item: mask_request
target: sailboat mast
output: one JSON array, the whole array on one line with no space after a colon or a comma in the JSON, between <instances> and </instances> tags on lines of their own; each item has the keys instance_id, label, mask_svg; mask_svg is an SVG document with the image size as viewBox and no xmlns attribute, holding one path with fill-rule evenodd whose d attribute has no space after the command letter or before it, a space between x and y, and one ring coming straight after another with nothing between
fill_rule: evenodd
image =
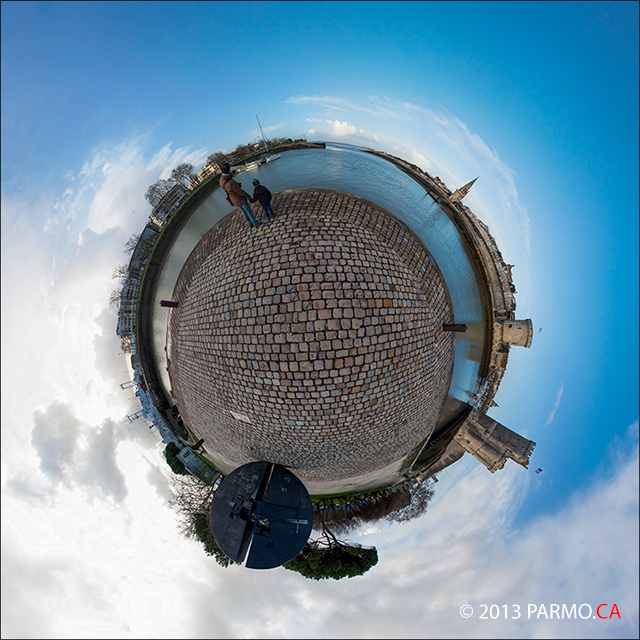
<instances>
[{"instance_id":1,"label":"sailboat mast","mask_svg":"<svg viewBox=\"0 0 640 640\"><path fill-rule=\"evenodd\" d=\"M264 143L267 150L268 153L269 151L269 149L267 141L260 123L258 116L256 114L256 117Z\"/></svg>"}]
</instances>

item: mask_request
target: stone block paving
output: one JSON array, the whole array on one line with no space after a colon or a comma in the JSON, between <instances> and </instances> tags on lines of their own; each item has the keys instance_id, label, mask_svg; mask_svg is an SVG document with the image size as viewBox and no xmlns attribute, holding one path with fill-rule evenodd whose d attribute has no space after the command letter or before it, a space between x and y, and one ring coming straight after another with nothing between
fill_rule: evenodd
<instances>
[{"instance_id":1,"label":"stone block paving","mask_svg":"<svg viewBox=\"0 0 640 640\"><path fill-rule=\"evenodd\" d=\"M169 370L174 398L187 425L200 437L221 465L237 466L258 459L290 466L303 481L349 480L403 458L434 429L448 392L453 360L453 335L442 331L442 324L452 320L447 287L424 245L389 213L355 196L324 190L297 190L276 194L272 203L278 219L257 229L249 228L238 211L233 212L206 234L186 261L173 293L180 306L172 310L169 325Z\"/></svg>"}]
</instances>

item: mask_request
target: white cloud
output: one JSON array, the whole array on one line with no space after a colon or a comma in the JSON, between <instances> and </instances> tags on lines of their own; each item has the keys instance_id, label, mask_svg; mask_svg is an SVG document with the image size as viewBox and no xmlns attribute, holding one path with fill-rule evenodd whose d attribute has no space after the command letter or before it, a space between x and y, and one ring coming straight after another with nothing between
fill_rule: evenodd
<instances>
[{"instance_id":1,"label":"white cloud","mask_svg":"<svg viewBox=\"0 0 640 640\"><path fill-rule=\"evenodd\" d=\"M637 443L611 479L602 479L587 491L577 494L563 509L529 525L523 530L512 529L511 522L521 502L527 498L528 473L511 464L499 475L491 476L482 467L462 478L444 493L440 493L422 520L402 526L385 526L377 539L366 539L365 544L377 543L381 562L363 577L337 583L317 584L283 576L278 584L283 597L259 603L252 611L241 610L243 623L236 625L234 637L246 637L254 625L269 624L269 618L286 618L288 634L319 637L634 637L637 621L637 547L638 462ZM557 603L584 604L617 603L624 616L621 620L526 620L527 603L548 604ZM519 605L525 619L478 620L482 603L505 605ZM274 579L260 576L247 585L247 600L276 584ZM209 621L204 602L198 604L193 636L204 637ZM466 620L459 615L460 606L468 603L475 607L474 619ZM231 607L236 581L231 581L227 604ZM594 526L594 513L606 518ZM296 611L289 606L293 600L301 608Z\"/></svg>"},{"instance_id":2,"label":"white cloud","mask_svg":"<svg viewBox=\"0 0 640 640\"><path fill-rule=\"evenodd\" d=\"M151 209L144 197L147 186L172 169L180 160L192 158L199 153L184 149L173 152L168 144L156 153L145 151L147 140L142 136L118 144L104 145L90 157L69 185L69 174L60 191L63 195L42 194L37 198L8 198L3 192L2 277L2 363L3 383L2 387L3 471L8 479L17 477L13 471L19 458L21 469L38 468L39 458L29 443L33 407L50 407L54 401L73 408L73 415L87 430L108 440L109 418L117 422L139 408L139 401L116 385L131 378L126 356L120 354L119 339L115 336L116 316L114 309L108 307L109 295L116 285L112 278L114 267L129 260L123 249L127 237L144 227ZM100 470L117 477L115 468L108 469L109 459L96 460ZM36 441L46 449L46 430L43 424L36 432ZM59 435L48 445L64 447L71 444ZM122 487L112 483L106 490L116 496L122 496ZM98 474L100 486L108 486L107 476ZM67 428L70 439L75 422L71 421ZM84 447L91 443L90 435L86 435ZM78 457L73 462L82 465Z\"/></svg>"},{"instance_id":3,"label":"white cloud","mask_svg":"<svg viewBox=\"0 0 640 640\"><path fill-rule=\"evenodd\" d=\"M423 154L415 150L414 149L408 159L411 163L415 164L424 170L428 171L432 164L427 157Z\"/></svg>"},{"instance_id":4,"label":"white cloud","mask_svg":"<svg viewBox=\"0 0 640 640\"><path fill-rule=\"evenodd\" d=\"M317 135L323 139L332 140L347 138L354 143L365 142L369 143L373 142L377 142L381 139L378 134L358 127L346 121L325 119L327 120L312 119L308 119L309 122L321 125L329 125L324 127L314 128L309 131L309 134Z\"/></svg>"},{"instance_id":5,"label":"white cloud","mask_svg":"<svg viewBox=\"0 0 640 640\"><path fill-rule=\"evenodd\" d=\"M327 122L331 127L331 135L339 137L348 136L356 134L359 132L358 128L351 124L345 121L341 121L337 120L333 121L328 120Z\"/></svg>"},{"instance_id":6,"label":"white cloud","mask_svg":"<svg viewBox=\"0 0 640 640\"><path fill-rule=\"evenodd\" d=\"M267 133L278 130L284 128L287 124L286 122L282 122L277 124L264 127L263 126L263 130L266 134Z\"/></svg>"},{"instance_id":7,"label":"white cloud","mask_svg":"<svg viewBox=\"0 0 640 640\"><path fill-rule=\"evenodd\" d=\"M369 105L365 105L354 102L338 96L316 96L305 95L289 97L285 102L289 104L311 105L344 112L352 111L359 112L379 117L407 120L411 119L402 110L398 109L395 103L388 98L381 100L376 96L368 96Z\"/></svg>"},{"instance_id":8,"label":"white cloud","mask_svg":"<svg viewBox=\"0 0 640 640\"><path fill-rule=\"evenodd\" d=\"M85 505L79 513L77 502L59 493L54 508L38 510L38 525L48 531L46 544L29 530L22 544L13 534L3 540L3 605L13 613L3 617L3 636L43 636L130 637L254 637L258 628L262 637L418 637L633 637L637 630L638 500L637 426L617 447L619 452L613 472L571 498L563 508L516 530L511 523L521 503L528 499L529 473L511 463L495 476L480 467L460 476L447 487L443 477L428 511L420 520L401 525L382 524L377 532L361 537L362 543L378 545L380 563L363 576L349 580L313 582L287 570L251 571L237 567L222 569L195 544L178 536L158 466L140 460L142 450L134 442L123 442L117 453L130 492L118 510L101 501ZM600 602L617 603L622 620L526 620L527 604L586 603L595 608ZM522 607L522 619L479 620L482 603ZM24 503L11 494L9 499L15 518L25 517ZM473 619L462 619L458 610L467 603L475 608ZM121 545L121 530L127 531L127 545ZM34 612L28 617L13 615L28 609Z\"/></svg>"},{"instance_id":9,"label":"white cloud","mask_svg":"<svg viewBox=\"0 0 640 640\"><path fill-rule=\"evenodd\" d=\"M556 413L560 405L563 393L563 384L562 382L558 391L556 399L554 404L545 423L545 427L549 425L553 422Z\"/></svg>"},{"instance_id":10,"label":"white cloud","mask_svg":"<svg viewBox=\"0 0 640 640\"><path fill-rule=\"evenodd\" d=\"M117 502L122 502L127 494L125 479L116 461L116 450L119 442L128 438L127 432L108 419L99 426L95 427L84 424L75 416L71 406L54 400L46 409L34 411L34 427L31 433L31 442L40 459L40 468L56 489L62 484L68 489L72 486L83 486L91 492L96 489Z\"/></svg>"},{"instance_id":11,"label":"white cloud","mask_svg":"<svg viewBox=\"0 0 640 640\"><path fill-rule=\"evenodd\" d=\"M289 104L316 105L335 110L344 111L358 109L358 108L343 98L332 96L311 96L304 95L300 96L293 96L284 101Z\"/></svg>"}]
</instances>

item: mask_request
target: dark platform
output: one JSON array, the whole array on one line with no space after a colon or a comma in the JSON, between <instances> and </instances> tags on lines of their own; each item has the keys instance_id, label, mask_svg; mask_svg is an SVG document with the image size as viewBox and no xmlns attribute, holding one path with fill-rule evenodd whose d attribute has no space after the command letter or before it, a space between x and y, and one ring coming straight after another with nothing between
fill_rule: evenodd
<instances>
[{"instance_id":1,"label":"dark platform","mask_svg":"<svg viewBox=\"0 0 640 640\"><path fill-rule=\"evenodd\" d=\"M246 568L266 569L280 566L291 560L302 550L310 535L313 523L313 508L308 492L300 480L283 466L265 462L246 464L234 470L220 485L213 500L211 510L211 530L221 550L233 560L242 563L247 556Z\"/></svg>"}]
</instances>

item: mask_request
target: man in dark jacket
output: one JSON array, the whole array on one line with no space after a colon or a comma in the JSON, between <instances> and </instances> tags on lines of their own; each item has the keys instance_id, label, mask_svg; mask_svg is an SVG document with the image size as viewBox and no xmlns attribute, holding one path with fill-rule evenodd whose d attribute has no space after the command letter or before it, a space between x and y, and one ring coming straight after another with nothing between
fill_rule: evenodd
<instances>
[{"instance_id":1,"label":"man in dark jacket","mask_svg":"<svg viewBox=\"0 0 640 640\"><path fill-rule=\"evenodd\" d=\"M254 189L253 197L249 201L253 203L258 200L262 206L267 219L275 219L275 214L271 206L272 194L265 186L261 185L259 179L254 179L252 182Z\"/></svg>"},{"instance_id":2,"label":"man in dark jacket","mask_svg":"<svg viewBox=\"0 0 640 640\"><path fill-rule=\"evenodd\" d=\"M220 185L227 194L228 201L234 206L240 208L246 221L250 226L255 227L261 226L262 222L255 219L251 208L248 202L250 195L243 190L238 182L232 179L230 167L228 163L224 163L220 168L222 174L220 180Z\"/></svg>"}]
</instances>

